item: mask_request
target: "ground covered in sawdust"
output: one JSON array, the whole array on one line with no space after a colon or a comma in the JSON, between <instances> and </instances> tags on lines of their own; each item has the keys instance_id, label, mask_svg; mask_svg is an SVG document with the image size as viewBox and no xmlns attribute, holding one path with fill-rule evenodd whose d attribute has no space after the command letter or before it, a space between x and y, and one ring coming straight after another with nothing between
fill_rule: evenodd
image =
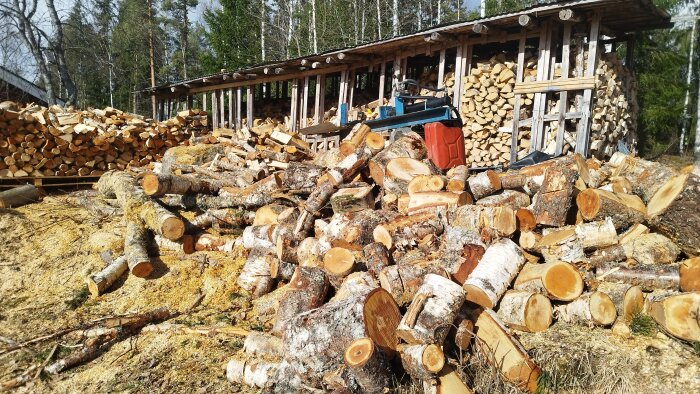
<instances>
[{"instance_id":1,"label":"ground covered in sawdust","mask_svg":"<svg viewBox=\"0 0 700 394\"><path fill-rule=\"evenodd\" d=\"M132 312L143 312L162 307L184 312L203 294L203 301L194 310L170 321L191 326L236 326L249 330L261 329L246 320L250 310L250 299L236 289L235 279L244 261L241 252L225 253L200 252L184 257L166 254L158 259L154 276L145 280L126 275L110 292L95 299L87 293L84 277L104 266L99 254L107 249L119 254L123 244L121 216L98 220L66 195L47 196L42 203L0 212L0 354L10 341L20 342L102 317ZM519 334L522 343L546 373L548 392L595 393L681 393L700 392L700 357L692 348L658 333L648 336L636 335L629 339L616 338L609 329L592 329L557 323L543 334ZM229 358L240 355L243 341L241 337L147 332L117 344L94 361L54 376L42 375L15 391L32 393L117 392L200 393L257 391L226 382L224 367ZM0 382L6 381L43 362L57 343L58 348L53 360L69 355L80 341L69 336L56 340L49 340L0 357ZM462 361L466 378L481 393L511 393L516 391L499 381L495 372L474 358ZM398 391L407 393L420 392L409 384Z\"/></svg>"}]
</instances>

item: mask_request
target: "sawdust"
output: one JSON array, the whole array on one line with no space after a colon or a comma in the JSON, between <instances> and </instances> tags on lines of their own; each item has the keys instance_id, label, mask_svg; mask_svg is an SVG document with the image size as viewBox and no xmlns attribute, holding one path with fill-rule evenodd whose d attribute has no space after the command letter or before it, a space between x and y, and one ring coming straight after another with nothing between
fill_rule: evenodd
<instances>
[{"instance_id":1,"label":"sawdust","mask_svg":"<svg viewBox=\"0 0 700 394\"><path fill-rule=\"evenodd\" d=\"M200 252L184 257L169 253L155 259L155 273L147 280L126 276L113 286L111 291L97 298L88 298L84 278L105 266L99 254L109 249L117 256L122 250L124 225L120 216L99 221L66 196L47 197L42 203L0 212L0 337L19 342L101 317L130 312L141 312L165 306L172 311L187 311L200 294L204 294L201 304L191 313L175 318L172 322L196 326L236 325L250 330L250 324L244 320L250 306L249 297L237 293L235 280L245 260L244 252L239 250L231 253ZM17 392L100 392L104 391L209 392L230 392L233 386L225 380L224 368L226 361L241 350L243 338L171 334L173 333L144 333L118 344L94 361L54 377L38 379L21 388ZM34 364L42 362L55 342L48 342L0 357L0 382L18 375ZM62 357L74 350L68 346L78 342L65 339L57 356Z\"/></svg>"},{"instance_id":2,"label":"sawdust","mask_svg":"<svg viewBox=\"0 0 700 394\"><path fill-rule=\"evenodd\" d=\"M104 266L99 254L107 249L118 255L123 247L124 224L121 216L98 220L66 196L46 197L43 202L11 210L0 210L0 339L22 341L101 317L130 312L145 311L165 306L174 311L186 311L203 292L203 302L195 310L170 321L191 326L236 326L251 330L260 329L259 323L252 322L251 299L236 288L235 281L245 261L244 252L237 250L232 253L200 252L184 257L169 253L156 260L156 270L149 280L125 276L106 294L94 299L88 297L84 277ZM700 356L689 347L660 334L654 337L635 336L629 339L616 338L609 329L579 327L558 322L548 330L539 334L516 333L524 346L546 373L549 393L677 393L700 392ZM51 377L43 376L16 390L29 393L122 392L193 393L258 392L226 381L224 367L229 358L241 357L243 338L159 332L147 332L117 344L94 361ZM0 357L0 382L18 376L32 365L43 362L56 341L48 342ZM464 376L479 393L516 393L513 388L498 379L498 373L472 364L464 369ZM79 341L63 337L56 358L66 356ZM396 392L421 392L408 382ZM6 346L0 340L0 351Z\"/></svg>"}]
</instances>

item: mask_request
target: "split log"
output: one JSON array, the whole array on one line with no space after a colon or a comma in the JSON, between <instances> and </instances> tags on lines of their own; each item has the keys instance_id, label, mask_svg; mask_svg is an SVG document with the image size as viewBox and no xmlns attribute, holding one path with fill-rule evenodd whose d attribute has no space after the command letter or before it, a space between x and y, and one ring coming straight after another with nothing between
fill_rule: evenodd
<instances>
[{"instance_id":1,"label":"split log","mask_svg":"<svg viewBox=\"0 0 700 394\"><path fill-rule=\"evenodd\" d=\"M617 167L613 170L612 175L623 177L629 180L632 185L632 192L640 197L647 204L656 192L668 181L678 174L673 169L662 164L645 160L640 158L629 156L617 157Z\"/></svg>"},{"instance_id":2,"label":"split log","mask_svg":"<svg viewBox=\"0 0 700 394\"><path fill-rule=\"evenodd\" d=\"M557 261L544 264L525 264L516 279L513 288L517 290L537 292L545 295L552 300L563 301L571 301L579 297L583 291L583 281L581 275L575 267L567 263Z\"/></svg>"},{"instance_id":3,"label":"split log","mask_svg":"<svg viewBox=\"0 0 700 394\"><path fill-rule=\"evenodd\" d=\"M464 205L470 204L473 202L471 196L466 192L442 192L438 191L434 192L429 192L417 192L409 195L409 201L407 211L410 214L423 210L427 208L440 207L455 208Z\"/></svg>"},{"instance_id":4,"label":"split log","mask_svg":"<svg viewBox=\"0 0 700 394\"><path fill-rule=\"evenodd\" d=\"M329 287L329 281L322 269L307 267L297 267L288 285L290 291L286 293L284 298L279 301L279 305L274 326L271 332L274 334L279 335L283 333L289 321L299 314L321 306L325 300Z\"/></svg>"},{"instance_id":5,"label":"split log","mask_svg":"<svg viewBox=\"0 0 700 394\"><path fill-rule=\"evenodd\" d=\"M472 390L467 387L459 376L450 365L445 365L441 371L438 374L436 379L432 379L428 381L423 381L423 386L424 394L473 394Z\"/></svg>"},{"instance_id":6,"label":"split log","mask_svg":"<svg viewBox=\"0 0 700 394\"><path fill-rule=\"evenodd\" d=\"M535 216L531 210L527 208L521 208L516 210L515 214L516 216L517 228L521 231L532 231L537 226L537 222Z\"/></svg>"},{"instance_id":7,"label":"split log","mask_svg":"<svg viewBox=\"0 0 700 394\"><path fill-rule=\"evenodd\" d=\"M251 331L246 337L243 346L243 350L246 355L250 357L259 356L271 358L278 358L283 356L283 344L280 338L266 333Z\"/></svg>"},{"instance_id":8,"label":"split log","mask_svg":"<svg viewBox=\"0 0 700 394\"><path fill-rule=\"evenodd\" d=\"M481 234L483 238L489 238L510 237L515 231L517 226L516 223L515 211L508 207L484 207L476 205L465 205L452 210L448 211L448 222L455 227L461 227Z\"/></svg>"},{"instance_id":9,"label":"split log","mask_svg":"<svg viewBox=\"0 0 700 394\"><path fill-rule=\"evenodd\" d=\"M430 234L437 235L442 233L443 229L443 225L438 217L431 212L422 212L417 214L408 216L400 216L387 223L376 226L373 231L373 235L374 241L383 243L389 249L396 247L402 248L415 242Z\"/></svg>"},{"instance_id":10,"label":"split log","mask_svg":"<svg viewBox=\"0 0 700 394\"><path fill-rule=\"evenodd\" d=\"M608 282L621 283L640 287L643 291L666 290L678 290L680 285L679 267L672 265L644 265L630 266L626 264L614 263L607 263L597 267L595 271L598 280L603 280Z\"/></svg>"},{"instance_id":11,"label":"split log","mask_svg":"<svg viewBox=\"0 0 700 394\"><path fill-rule=\"evenodd\" d=\"M334 213L355 212L368 209L373 209L375 204L371 186L366 186L362 187L343 188L334 193L330 198L331 205L333 209Z\"/></svg>"},{"instance_id":12,"label":"split log","mask_svg":"<svg viewBox=\"0 0 700 394\"><path fill-rule=\"evenodd\" d=\"M470 177L468 180L469 188L475 200L480 200L480 199L495 193L501 189L500 177L493 170L487 170Z\"/></svg>"},{"instance_id":13,"label":"split log","mask_svg":"<svg viewBox=\"0 0 700 394\"><path fill-rule=\"evenodd\" d=\"M456 283L463 285L482 257L486 249L486 245L481 240L478 234L473 231L459 227L449 226L445 228L440 249L440 258L441 264Z\"/></svg>"},{"instance_id":14,"label":"split log","mask_svg":"<svg viewBox=\"0 0 700 394\"><path fill-rule=\"evenodd\" d=\"M382 289L376 289L341 300L327 303L318 308L299 314L288 322L283 336L285 360L290 366L290 372L300 377L305 384L311 387L319 387L324 375L344 363L344 353L352 341L360 337L369 337L387 357L392 357L395 353L398 342L395 332L401 317L399 310L389 293ZM278 375L278 382L285 386L296 377L291 374Z\"/></svg>"},{"instance_id":15,"label":"split log","mask_svg":"<svg viewBox=\"0 0 700 394\"><path fill-rule=\"evenodd\" d=\"M102 294L128 270L128 265L126 256L121 256L109 263L107 266L97 273L89 275L87 279L88 289L93 297L97 297Z\"/></svg>"},{"instance_id":16,"label":"split log","mask_svg":"<svg viewBox=\"0 0 700 394\"><path fill-rule=\"evenodd\" d=\"M580 297L570 303L556 306L555 309L555 316L560 319L566 322L592 326L596 325L603 326L611 325L616 320L616 308L609 296L604 293L596 291L582 294Z\"/></svg>"},{"instance_id":17,"label":"split log","mask_svg":"<svg viewBox=\"0 0 700 394\"><path fill-rule=\"evenodd\" d=\"M485 355L488 363L499 370L505 379L520 389L534 394L538 389L538 381L541 371L518 341L510 335L508 330L498 318L495 312L489 309L473 310L473 318L476 335L476 346L481 353Z\"/></svg>"},{"instance_id":18,"label":"split log","mask_svg":"<svg viewBox=\"0 0 700 394\"><path fill-rule=\"evenodd\" d=\"M425 344L430 343L439 344L443 343L459 310L463 303L465 297L464 290L457 284L448 279L438 275L428 274L424 278L412 301L398 327L396 332L399 338L410 344Z\"/></svg>"},{"instance_id":19,"label":"split log","mask_svg":"<svg viewBox=\"0 0 700 394\"><path fill-rule=\"evenodd\" d=\"M646 234L650 232L649 228L642 224L639 223L632 226L619 236L619 243L624 244L629 242L643 234Z\"/></svg>"},{"instance_id":20,"label":"split log","mask_svg":"<svg viewBox=\"0 0 700 394\"><path fill-rule=\"evenodd\" d=\"M289 284L281 286L267 294L254 299L252 300L253 307L252 314L256 320L267 327L271 327L270 323L275 319L279 306L280 301L285 298L288 293L293 290Z\"/></svg>"},{"instance_id":21,"label":"split log","mask_svg":"<svg viewBox=\"0 0 700 394\"><path fill-rule=\"evenodd\" d=\"M700 309L700 292L691 292L667 297L660 299L652 299L648 308L648 312L664 331L675 337L685 341L694 342L700 341L700 316L698 312Z\"/></svg>"},{"instance_id":22,"label":"split log","mask_svg":"<svg viewBox=\"0 0 700 394\"><path fill-rule=\"evenodd\" d=\"M546 330L552 324L552 306L550 300L541 294L528 291L511 290L506 292L500 302L497 313L500 320L508 327L527 332L540 332Z\"/></svg>"},{"instance_id":23,"label":"split log","mask_svg":"<svg viewBox=\"0 0 700 394\"><path fill-rule=\"evenodd\" d=\"M126 231L124 245L124 254L127 260L128 267L132 275L141 278L148 277L153 270L153 266L148 253L148 245L150 244L149 233L141 224L135 221L127 220Z\"/></svg>"},{"instance_id":24,"label":"split log","mask_svg":"<svg viewBox=\"0 0 700 394\"><path fill-rule=\"evenodd\" d=\"M409 184L415 177L421 175L428 176L434 174L428 165L418 160L407 157L399 157L391 160L386 164L382 187L388 192L395 194L400 194L407 193Z\"/></svg>"},{"instance_id":25,"label":"split log","mask_svg":"<svg viewBox=\"0 0 700 394\"><path fill-rule=\"evenodd\" d=\"M95 186L98 191L106 198L116 198L123 209L125 214L129 218L140 218L148 229L171 240L178 240L185 232L185 223L166 209L145 195L142 189L137 186L135 178L131 175L124 172L117 172L111 171L102 175Z\"/></svg>"},{"instance_id":26,"label":"split log","mask_svg":"<svg viewBox=\"0 0 700 394\"><path fill-rule=\"evenodd\" d=\"M347 298L357 294L375 289L379 287L379 282L366 271L358 271L347 276L340 286L331 300L335 301Z\"/></svg>"},{"instance_id":27,"label":"split log","mask_svg":"<svg viewBox=\"0 0 700 394\"><path fill-rule=\"evenodd\" d=\"M581 239L584 250L598 249L614 245L618 243L618 238L614 223L611 218L606 217L605 220L578 224L575 228L576 235Z\"/></svg>"},{"instance_id":28,"label":"split log","mask_svg":"<svg viewBox=\"0 0 700 394\"><path fill-rule=\"evenodd\" d=\"M574 184L577 178L577 172L562 164L552 166L546 169L542 185L534 199L532 210L538 224L553 226L561 226L565 225L568 214L571 207Z\"/></svg>"},{"instance_id":29,"label":"split log","mask_svg":"<svg viewBox=\"0 0 700 394\"><path fill-rule=\"evenodd\" d=\"M321 258L322 254L318 239L312 237L308 237L301 241L298 245L296 249L297 257L297 261L300 266L315 267L320 267L322 263Z\"/></svg>"},{"instance_id":30,"label":"split log","mask_svg":"<svg viewBox=\"0 0 700 394\"><path fill-rule=\"evenodd\" d=\"M383 136L379 133L369 132L365 139L365 145L372 153L377 154L382 151L385 147L386 142Z\"/></svg>"},{"instance_id":31,"label":"split log","mask_svg":"<svg viewBox=\"0 0 700 394\"><path fill-rule=\"evenodd\" d=\"M544 258L545 262L564 261L562 262L573 263L582 261L586 259L583 246L583 240L576 234L575 229L568 228L563 230L553 231L542 237L534 247L541 253Z\"/></svg>"},{"instance_id":32,"label":"split log","mask_svg":"<svg viewBox=\"0 0 700 394\"><path fill-rule=\"evenodd\" d=\"M364 393L373 394L377 394L382 393L389 388L391 384L390 366L382 353L375 345L371 338L365 337L354 340L346 349L344 355L345 364L349 367L357 382Z\"/></svg>"},{"instance_id":33,"label":"split log","mask_svg":"<svg viewBox=\"0 0 700 394\"><path fill-rule=\"evenodd\" d=\"M278 224L278 216L283 212L291 208L285 205L277 204L267 204L269 205L264 205L256 210L253 222L248 224L252 224L253 226L257 226L269 224Z\"/></svg>"},{"instance_id":34,"label":"split log","mask_svg":"<svg viewBox=\"0 0 700 394\"><path fill-rule=\"evenodd\" d=\"M604 282L598 286L597 291L601 291L609 296L615 307L619 319L623 322L628 324L632 319L644 309L644 295L640 286L616 283Z\"/></svg>"},{"instance_id":35,"label":"split log","mask_svg":"<svg viewBox=\"0 0 700 394\"><path fill-rule=\"evenodd\" d=\"M325 251L329 249L337 243L363 245L374 242L374 237L373 233L374 229L382 223L393 220L397 215L394 211L365 210L357 212L350 212L338 215L334 215L330 221L324 228L319 238L320 250Z\"/></svg>"},{"instance_id":36,"label":"split log","mask_svg":"<svg viewBox=\"0 0 700 394\"><path fill-rule=\"evenodd\" d=\"M416 133L412 132L404 134L393 142L382 151L377 154L374 158L370 160L368 165L371 177L379 186L384 186L385 168L389 161L395 158L403 157L420 160L426 157L427 151L424 140Z\"/></svg>"},{"instance_id":37,"label":"split log","mask_svg":"<svg viewBox=\"0 0 700 394\"><path fill-rule=\"evenodd\" d=\"M408 184L407 188L407 192L410 196L414 193L425 192L435 192L443 190L445 186L445 181L443 177L438 175L417 175L412 178Z\"/></svg>"},{"instance_id":38,"label":"split log","mask_svg":"<svg viewBox=\"0 0 700 394\"><path fill-rule=\"evenodd\" d=\"M434 262L428 261L418 261L411 263L401 263L383 268L378 275L381 287L390 293L396 303L400 306L408 305L413 299L418 289L422 284L424 277L429 274L434 274L449 277L444 268Z\"/></svg>"},{"instance_id":39,"label":"split log","mask_svg":"<svg viewBox=\"0 0 700 394\"><path fill-rule=\"evenodd\" d=\"M266 294L271 291L274 281L270 274L270 265L274 258L268 249L262 248L257 248L251 250L238 278L236 282L241 288L251 293L256 297Z\"/></svg>"},{"instance_id":40,"label":"split log","mask_svg":"<svg viewBox=\"0 0 700 394\"><path fill-rule=\"evenodd\" d=\"M590 256L590 265L595 266L606 262L617 261L623 261L626 259L633 259L638 263L646 265L663 264L670 264L675 262L680 252L680 248L667 238L660 234L652 233L643 234L624 244L612 246L604 249L599 250Z\"/></svg>"},{"instance_id":41,"label":"split log","mask_svg":"<svg viewBox=\"0 0 700 394\"><path fill-rule=\"evenodd\" d=\"M229 381L233 383L244 384L252 387L261 388L266 388L271 387L274 383L274 377L277 373L279 367L279 363L274 363L262 361L245 361L233 359L228 362L226 369L226 376Z\"/></svg>"},{"instance_id":42,"label":"split log","mask_svg":"<svg viewBox=\"0 0 700 394\"><path fill-rule=\"evenodd\" d=\"M217 183L189 176L183 176L168 174L145 173L141 179L141 184L145 194L154 197L159 197L168 194L179 194L181 195L190 193L199 194L216 194L222 186Z\"/></svg>"},{"instance_id":43,"label":"split log","mask_svg":"<svg viewBox=\"0 0 700 394\"><path fill-rule=\"evenodd\" d=\"M352 272L355 267L355 255L348 249L341 247L333 247L324 254L323 261L323 267L328 276L329 281L334 288L338 288L346 277Z\"/></svg>"},{"instance_id":44,"label":"split log","mask_svg":"<svg viewBox=\"0 0 700 394\"><path fill-rule=\"evenodd\" d=\"M318 166L313 164L295 161L291 161L284 172L284 179L282 183L284 188L295 190L309 191L315 187L317 181L326 170L324 167Z\"/></svg>"},{"instance_id":45,"label":"split log","mask_svg":"<svg viewBox=\"0 0 700 394\"><path fill-rule=\"evenodd\" d=\"M246 227L241 237L243 246L244 248L249 249L259 248L261 249L274 248L274 245L272 241L272 234L276 226L268 224L267 225L251 226Z\"/></svg>"},{"instance_id":46,"label":"split log","mask_svg":"<svg viewBox=\"0 0 700 394\"><path fill-rule=\"evenodd\" d=\"M680 283L679 283L681 291L685 292L700 291L700 257L696 257L681 261L679 267Z\"/></svg>"},{"instance_id":47,"label":"split log","mask_svg":"<svg viewBox=\"0 0 700 394\"><path fill-rule=\"evenodd\" d=\"M508 239L500 239L489 246L482 257L477 266L464 283L464 289L467 293L466 298L467 300L487 308L493 308L497 303L525 263L525 259L521 250L515 243Z\"/></svg>"},{"instance_id":48,"label":"split log","mask_svg":"<svg viewBox=\"0 0 700 394\"><path fill-rule=\"evenodd\" d=\"M292 278L297 267L297 265L292 263L287 262L281 259L274 259L270 265L270 276L274 279L281 281L289 282Z\"/></svg>"},{"instance_id":49,"label":"split log","mask_svg":"<svg viewBox=\"0 0 700 394\"><path fill-rule=\"evenodd\" d=\"M700 256L700 209L700 177L692 174L685 174L672 178L664 184L650 200L648 207L649 222L656 231L668 237L675 243L689 256Z\"/></svg>"},{"instance_id":50,"label":"split log","mask_svg":"<svg viewBox=\"0 0 700 394\"><path fill-rule=\"evenodd\" d=\"M530 198L527 194L513 190L503 190L500 194L496 194L485 197L476 202L477 205L494 207L497 206L507 206L514 210L518 210L530 206Z\"/></svg>"},{"instance_id":51,"label":"split log","mask_svg":"<svg viewBox=\"0 0 700 394\"><path fill-rule=\"evenodd\" d=\"M448 170L446 175L448 180L446 187L446 190L456 192L464 191L466 189L467 181L469 173L469 168L465 165L462 165L455 167Z\"/></svg>"},{"instance_id":52,"label":"split log","mask_svg":"<svg viewBox=\"0 0 700 394\"><path fill-rule=\"evenodd\" d=\"M340 154L344 157L353 153L355 150L363 145L367 136L370 131L371 133L371 128L365 124L360 124L354 131L352 135L349 139L342 141L339 146L339 150Z\"/></svg>"},{"instance_id":53,"label":"split log","mask_svg":"<svg viewBox=\"0 0 700 394\"><path fill-rule=\"evenodd\" d=\"M577 195L576 202L579 212L586 221L603 220L607 217L610 217L615 225L616 229L622 229L645 220L647 210L643 202L639 197L634 195L610 192L598 189L587 189Z\"/></svg>"},{"instance_id":54,"label":"split log","mask_svg":"<svg viewBox=\"0 0 700 394\"><path fill-rule=\"evenodd\" d=\"M39 201L40 197L39 190L33 185L28 184L21 186L12 188L12 189L0 192L0 208L14 208L34 202Z\"/></svg>"},{"instance_id":55,"label":"split log","mask_svg":"<svg viewBox=\"0 0 700 394\"><path fill-rule=\"evenodd\" d=\"M205 196L203 195L191 196L185 204L189 207L198 207L204 210L215 208L240 207L249 208L257 208L273 202L275 193L280 191L281 187L281 180L278 174L273 174L259 181L248 187L242 189L226 188L221 189L218 196Z\"/></svg>"},{"instance_id":56,"label":"split log","mask_svg":"<svg viewBox=\"0 0 700 394\"><path fill-rule=\"evenodd\" d=\"M439 346L435 344L416 344L412 345L401 345L400 348L401 361L404 369L412 378L419 380L425 380L433 378L442 370L445 364L445 356Z\"/></svg>"},{"instance_id":57,"label":"split log","mask_svg":"<svg viewBox=\"0 0 700 394\"><path fill-rule=\"evenodd\" d=\"M376 278L383 268L393 264L388 250L384 244L380 242L374 242L363 246L363 255L366 267L368 272L371 276Z\"/></svg>"}]
</instances>

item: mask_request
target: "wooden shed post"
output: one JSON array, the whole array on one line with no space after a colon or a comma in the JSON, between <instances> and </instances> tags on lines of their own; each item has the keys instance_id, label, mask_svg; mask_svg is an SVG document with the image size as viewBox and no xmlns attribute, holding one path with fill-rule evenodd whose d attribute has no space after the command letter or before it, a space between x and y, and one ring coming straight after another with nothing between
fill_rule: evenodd
<instances>
[{"instance_id":1,"label":"wooden shed post","mask_svg":"<svg viewBox=\"0 0 700 394\"><path fill-rule=\"evenodd\" d=\"M218 123L218 114L219 116L218 108L217 91L215 90L211 92L212 110L211 109L212 115L212 129L217 127Z\"/></svg>"},{"instance_id":2,"label":"wooden shed post","mask_svg":"<svg viewBox=\"0 0 700 394\"><path fill-rule=\"evenodd\" d=\"M234 129L234 123L233 119L234 115L233 116L234 110L234 95L233 88L229 88L228 91L229 110L228 111L228 127L232 129Z\"/></svg>"},{"instance_id":3,"label":"wooden shed post","mask_svg":"<svg viewBox=\"0 0 700 394\"><path fill-rule=\"evenodd\" d=\"M206 92L202 94L202 110L206 112L207 110L207 94Z\"/></svg>"},{"instance_id":4,"label":"wooden shed post","mask_svg":"<svg viewBox=\"0 0 700 394\"><path fill-rule=\"evenodd\" d=\"M379 100L378 104L379 106L383 105L383 101L385 96L385 90L386 68L386 61L383 61L379 69L379 93L378 100Z\"/></svg>"},{"instance_id":5,"label":"wooden shed post","mask_svg":"<svg viewBox=\"0 0 700 394\"><path fill-rule=\"evenodd\" d=\"M517 161L517 157L519 145L519 128L520 118L521 94L515 94L514 100L515 100L514 104L511 137L511 142L510 163ZM523 82L525 52L527 33L526 29L522 29L519 44L517 63L516 79L515 81L516 85Z\"/></svg>"},{"instance_id":6,"label":"wooden shed post","mask_svg":"<svg viewBox=\"0 0 700 394\"><path fill-rule=\"evenodd\" d=\"M354 70L350 71L349 84L348 102L348 113L349 119L347 120L355 120L354 118L350 118L351 112L353 105L354 93L356 81L356 72L357 71Z\"/></svg>"},{"instance_id":7,"label":"wooden shed post","mask_svg":"<svg viewBox=\"0 0 700 394\"><path fill-rule=\"evenodd\" d=\"M253 126L253 102L254 98L253 91L253 86L249 85L248 84L246 92L247 98L246 96L247 104L247 114L246 112L247 117L247 121L246 123L248 128L251 129Z\"/></svg>"},{"instance_id":8,"label":"wooden shed post","mask_svg":"<svg viewBox=\"0 0 700 394\"><path fill-rule=\"evenodd\" d=\"M338 110L340 110L340 106L346 101L346 95L347 83L348 71L343 69L340 73L340 79L338 93Z\"/></svg>"},{"instance_id":9,"label":"wooden shed post","mask_svg":"<svg viewBox=\"0 0 700 394\"><path fill-rule=\"evenodd\" d=\"M235 128L237 131L241 129L242 123L242 89L243 88L239 87L236 90L236 109L235 124Z\"/></svg>"},{"instance_id":10,"label":"wooden shed post","mask_svg":"<svg viewBox=\"0 0 700 394\"><path fill-rule=\"evenodd\" d=\"M444 47L439 53L438 79L437 84L437 88L440 89L444 88L445 62L446 64L446 50Z\"/></svg>"},{"instance_id":11,"label":"wooden shed post","mask_svg":"<svg viewBox=\"0 0 700 394\"><path fill-rule=\"evenodd\" d=\"M533 112L531 128L531 140L530 151L541 150L544 139L543 132L543 120L547 99L547 93L538 92L534 94L533 107ZM545 81L549 79L551 57L550 53L552 37L552 24L551 20L547 20L543 25L540 34L540 39L539 54L537 66L537 81Z\"/></svg>"},{"instance_id":12,"label":"wooden shed post","mask_svg":"<svg viewBox=\"0 0 700 394\"><path fill-rule=\"evenodd\" d=\"M576 145L576 153L579 153L585 157L588 157L590 141L591 119L591 102L593 89L585 89L581 110L582 116L577 126ZM597 65L597 54L601 15L596 12L592 19L589 40L587 66L585 72L585 77L590 77L594 76Z\"/></svg>"},{"instance_id":13,"label":"wooden shed post","mask_svg":"<svg viewBox=\"0 0 700 394\"><path fill-rule=\"evenodd\" d=\"M300 127L303 128L307 127L308 111L309 91L310 77L305 75L303 85L303 91L301 113L301 118Z\"/></svg>"},{"instance_id":14,"label":"wooden shed post","mask_svg":"<svg viewBox=\"0 0 700 394\"><path fill-rule=\"evenodd\" d=\"M219 90L219 106L220 104L219 113L219 127L222 128L224 127L225 119L226 119L225 112L225 97L224 90Z\"/></svg>"},{"instance_id":15,"label":"wooden shed post","mask_svg":"<svg viewBox=\"0 0 700 394\"><path fill-rule=\"evenodd\" d=\"M190 110L193 109L193 96L189 95L186 98L186 100L187 104L186 109Z\"/></svg>"},{"instance_id":16,"label":"wooden shed post","mask_svg":"<svg viewBox=\"0 0 700 394\"><path fill-rule=\"evenodd\" d=\"M398 56L396 56L393 63L392 85L391 104L394 107L396 103L396 98L397 92L396 92L402 71L402 59Z\"/></svg>"},{"instance_id":17,"label":"wooden shed post","mask_svg":"<svg viewBox=\"0 0 700 394\"><path fill-rule=\"evenodd\" d=\"M298 79L293 79L292 82L291 98L290 109L290 123L289 127L291 131L296 131L297 127L298 107Z\"/></svg>"},{"instance_id":18,"label":"wooden shed post","mask_svg":"<svg viewBox=\"0 0 700 394\"><path fill-rule=\"evenodd\" d=\"M568 91L564 90L560 92L558 127L556 138L555 156L562 155L565 130L567 106L568 104ZM561 79L569 79L570 59L570 42L572 26L569 22L564 24L562 51L561 75Z\"/></svg>"},{"instance_id":19,"label":"wooden shed post","mask_svg":"<svg viewBox=\"0 0 700 394\"><path fill-rule=\"evenodd\" d=\"M455 63L455 77L453 89L453 98L452 105L457 108L458 112L461 112L460 98L462 94L462 86L463 64L462 60L463 54L463 44L460 43L457 48Z\"/></svg>"},{"instance_id":20,"label":"wooden shed post","mask_svg":"<svg viewBox=\"0 0 700 394\"><path fill-rule=\"evenodd\" d=\"M325 102L325 84L326 74L321 74L316 76L316 89L315 100L314 123L317 125L323 122L323 118Z\"/></svg>"}]
</instances>

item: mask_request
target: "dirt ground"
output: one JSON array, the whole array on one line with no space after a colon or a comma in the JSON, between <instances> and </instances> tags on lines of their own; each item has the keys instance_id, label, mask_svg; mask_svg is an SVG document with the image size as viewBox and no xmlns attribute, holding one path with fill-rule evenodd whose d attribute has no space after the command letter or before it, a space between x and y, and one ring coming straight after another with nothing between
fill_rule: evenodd
<instances>
[{"instance_id":1,"label":"dirt ground","mask_svg":"<svg viewBox=\"0 0 700 394\"><path fill-rule=\"evenodd\" d=\"M249 330L260 330L250 319L250 299L236 289L235 280L245 259L240 251L231 253L198 252L185 257L167 253L158 259L155 273L148 280L125 276L109 293L92 299L86 289L85 277L104 266L99 254L105 250L121 252L124 228L120 217L97 219L65 194L45 197L43 202L0 212L0 369L0 383L18 376L32 366L43 363L54 346L59 345L53 360L69 355L80 340L69 336L44 342L7 354L2 354L12 341L20 342L103 317L166 307L173 311L187 312L202 293L204 298L198 307L169 321L193 326L236 326ZM614 336L609 329L591 329L558 323L544 333L519 335L523 344L545 371L547 392L598 393L683 393L700 392L700 357L692 348L660 334L623 339ZM167 332L139 334L115 345L94 361L53 376L44 374L14 391L32 393L121 392L191 393L256 392L226 382L224 367L228 359L241 353L243 338L229 335L210 336ZM480 393L516 392L498 381L495 375L476 360L463 361L465 375ZM414 387L402 387L399 392L417 392Z\"/></svg>"}]
</instances>

